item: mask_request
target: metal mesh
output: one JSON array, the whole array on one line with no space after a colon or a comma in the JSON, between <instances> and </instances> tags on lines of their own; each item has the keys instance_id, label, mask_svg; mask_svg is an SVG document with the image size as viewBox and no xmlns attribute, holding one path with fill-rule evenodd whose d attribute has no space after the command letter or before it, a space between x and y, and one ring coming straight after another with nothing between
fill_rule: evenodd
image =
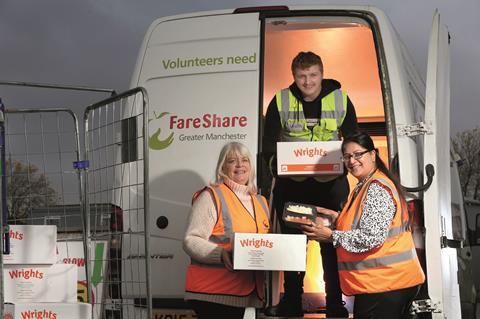
<instances>
[{"instance_id":1,"label":"metal mesh","mask_svg":"<svg viewBox=\"0 0 480 319\"><path fill-rule=\"evenodd\" d=\"M77 232L83 232L80 210L80 180L77 171L72 167L73 163L79 160L79 142L76 116L68 110L18 110L14 111L6 109L5 118L5 146L6 168L5 173L7 181L8 224L50 224L57 225L58 234ZM72 204L78 207L75 212L68 209Z\"/></svg>"},{"instance_id":2,"label":"metal mesh","mask_svg":"<svg viewBox=\"0 0 480 319\"><path fill-rule=\"evenodd\" d=\"M2 151L2 181L4 181L6 206L2 207L8 217L3 222L8 225L4 250L9 254L11 237L19 229L23 230L20 225L55 225L57 242L57 263L74 263L80 266L85 264L84 253L84 241L83 216L81 202L81 181L79 173L72 165L80 159L78 124L76 117L69 109L33 109L13 110L6 108L4 115L4 143ZM86 286L81 280L82 270L79 266L78 300L82 302L82 290L86 292ZM78 245L78 250L75 255L71 248ZM25 263L24 267L33 267ZM85 273L83 268L83 278Z\"/></svg>"},{"instance_id":3,"label":"metal mesh","mask_svg":"<svg viewBox=\"0 0 480 319\"><path fill-rule=\"evenodd\" d=\"M88 107L85 112L85 151L89 166L85 173L87 218L95 218L95 221L87 222L88 228L86 232L88 239L91 281L90 285L92 289L94 309L101 310L101 318L151 318L151 307L149 277L149 263L145 263L145 257L149 255L149 232L145 225L148 218L148 183L145 183L148 165L145 136L148 124L145 118L147 104L145 92L141 89L133 89L113 98L100 102ZM109 204L112 211L107 228L102 222L102 207L91 203ZM103 250L96 248L99 244L107 248Z\"/></svg>"},{"instance_id":4,"label":"metal mesh","mask_svg":"<svg viewBox=\"0 0 480 319\"><path fill-rule=\"evenodd\" d=\"M45 109L5 110L3 153L5 157L1 174L5 184L8 218L2 223L12 225L55 225L57 230L57 263L77 264L78 268L78 301L92 303L92 318L151 318L150 276L149 263L145 263L149 248L149 230L145 226L148 219L148 187L145 183L148 167L147 143L144 138L148 123L144 118L147 106L145 90L137 88L87 107L84 116L84 161L81 152L78 123L74 113L67 109ZM3 271L3 257L0 266Z\"/></svg>"}]
</instances>

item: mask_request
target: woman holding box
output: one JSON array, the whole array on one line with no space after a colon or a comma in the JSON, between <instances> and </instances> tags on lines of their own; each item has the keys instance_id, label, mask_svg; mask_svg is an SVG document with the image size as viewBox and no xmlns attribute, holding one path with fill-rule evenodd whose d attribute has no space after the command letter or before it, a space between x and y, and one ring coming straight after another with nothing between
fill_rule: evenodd
<instances>
[{"instance_id":1,"label":"woman holding box","mask_svg":"<svg viewBox=\"0 0 480 319\"><path fill-rule=\"evenodd\" d=\"M234 232L249 233L269 233L268 207L266 199L262 196L256 194L255 175L250 153L245 145L237 142L232 142L225 145L220 152L216 170L216 182L193 195L192 208L184 240L184 249L191 258L191 263L187 269L185 299L189 301L199 319L234 318L242 319L246 307L262 307L264 294L263 289L264 273L260 271L233 271L231 248Z\"/></svg>"},{"instance_id":2,"label":"woman holding box","mask_svg":"<svg viewBox=\"0 0 480 319\"><path fill-rule=\"evenodd\" d=\"M342 144L343 160L349 172L359 181L351 193L341 214L328 209L318 208L318 212L329 215L335 220L336 230L323 226L320 221L309 226L304 226L304 233L311 238L322 242L331 241L336 248L341 289L345 295L354 295L354 319L371 318L408 318L410 305L425 277L416 254L410 226L412 217L408 212L400 184L388 170L380 158L371 138L366 133L357 133L345 138Z\"/></svg>"}]
</instances>

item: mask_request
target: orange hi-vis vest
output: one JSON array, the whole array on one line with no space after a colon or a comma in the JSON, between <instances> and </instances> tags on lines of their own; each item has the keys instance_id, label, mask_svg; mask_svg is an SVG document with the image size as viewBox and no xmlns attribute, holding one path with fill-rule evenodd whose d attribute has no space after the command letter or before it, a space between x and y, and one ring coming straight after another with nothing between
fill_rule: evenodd
<instances>
[{"instance_id":1,"label":"orange hi-vis vest","mask_svg":"<svg viewBox=\"0 0 480 319\"><path fill-rule=\"evenodd\" d=\"M254 209L254 218L247 210L232 190L224 184L219 184L218 186L212 187L207 187L195 194L193 200L204 190L209 190L213 197L217 212L217 221L210 236L209 241L226 249L231 248L234 233L269 233L268 205L265 198L260 195L251 195ZM223 264L221 265L204 264L192 259L187 271L186 278L186 291L195 293L218 294L240 296L248 296L256 289L259 298L264 299L264 273L261 271L248 271L244 270L230 271L225 268Z\"/></svg>"},{"instance_id":2,"label":"orange hi-vis vest","mask_svg":"<svg viewBox=\"0 0 480 319\"><path fill-rule=\"evenodd\" d=\"M410 228L407 208L405 202L401 201L395 185L387 176L377 170L365 184L355 198L351 192L347 204L337 220L336 229L340 231L347 231L359 228L363 204L369 185L373 182L380 183L390 191L397 209L392 221L386 241L381 245L363 253L352 253L339 246L337 248L337 257L341 289L345 295L352 295L370 293L376 293L401 289L415 286L424 282L425 277L417 256Z\"/></svg>"}]
</instances>

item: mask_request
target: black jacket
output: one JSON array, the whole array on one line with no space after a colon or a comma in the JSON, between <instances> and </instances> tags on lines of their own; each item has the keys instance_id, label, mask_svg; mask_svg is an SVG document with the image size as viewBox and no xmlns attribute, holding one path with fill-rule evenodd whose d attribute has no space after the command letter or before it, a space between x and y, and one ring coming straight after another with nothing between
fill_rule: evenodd
<instances>
[{"instance_id":1,"label":"black jacket","mask_svg":"<svg viewBox=\"0 0 480 319\"><path fill-rule=\"evenodd\" d=\"M280 139L282 127L275 96L273 98L268 107L265 118L262 145L262 157L268 162L270 158L276 154L276 144ZM321 103L321 99L335 90L341 88L341 84L337 81L332 79L324 79L322 82L322 88L320 94L314 101L308 102L304 101L300 90L294 82L289 87L292 93L302 104L305 118L314 118L320 120L322 107ZM355 114L355 109L350 99L347 96L347 111L343 122L340 128L340 132L342 136L346 136L358 130L356 112ZM273 167L271 168L276 168L276 163Z\"/></svg>"}]
</instances>

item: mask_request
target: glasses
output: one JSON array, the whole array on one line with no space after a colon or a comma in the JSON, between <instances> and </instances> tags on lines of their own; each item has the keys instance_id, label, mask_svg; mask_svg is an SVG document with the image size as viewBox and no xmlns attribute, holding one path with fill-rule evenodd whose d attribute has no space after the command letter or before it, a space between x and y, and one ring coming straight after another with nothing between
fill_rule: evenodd
<instances>
[{"instance_id":1,"label":"glasses","mask_svg":"<svg viewBox=\"0 0 480 319\"><path fill-rule=\"evenodd\" d=\"M356 160L358 160L362 158L364 154L365 154L371 151L368 150L365 150L365 151L350 153L352 154L344 154L341 158L343 162L347 162L352 158Z\"/></svg>"}]
</instances>

